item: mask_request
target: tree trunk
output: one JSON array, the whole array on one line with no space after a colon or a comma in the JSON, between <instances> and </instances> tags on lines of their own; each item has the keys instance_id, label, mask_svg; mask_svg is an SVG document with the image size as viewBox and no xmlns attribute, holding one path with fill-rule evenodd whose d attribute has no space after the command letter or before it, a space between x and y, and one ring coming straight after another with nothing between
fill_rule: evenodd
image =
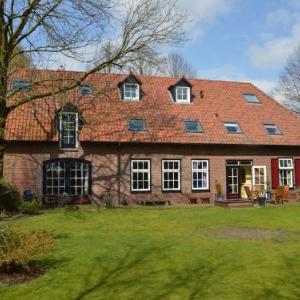
<instances>
[{"instance_id":1,"label":"tree trunk","mask_svg":"<svg viewBox=\"0 0 300 300\"><path fill-rule=\"evenodd\" d=\"M5 144L4 135L5 125L8 113L8 110L7 110L5 101L1 101L0 99L0 179L3 178L3 168Z\"/></svg>"}]
</instances>

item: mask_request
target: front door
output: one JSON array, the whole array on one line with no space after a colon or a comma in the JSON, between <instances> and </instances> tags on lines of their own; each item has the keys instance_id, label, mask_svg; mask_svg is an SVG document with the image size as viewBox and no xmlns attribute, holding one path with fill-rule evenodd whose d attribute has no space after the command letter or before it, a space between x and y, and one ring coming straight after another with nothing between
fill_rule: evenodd
<instances>
[{"instance_id":1,"label":"front door","mask_svg":"<svg viewBox=\"0 0 300 300\"><path fill-rule=\"evenodd\" d=\"M240 170L238 166L227 166L226 169L226 173L227 181L226 179L227 185L227 198L230 199L239 199L240 197L240 178L239 174Z\"/></svg>"}]
</instances>

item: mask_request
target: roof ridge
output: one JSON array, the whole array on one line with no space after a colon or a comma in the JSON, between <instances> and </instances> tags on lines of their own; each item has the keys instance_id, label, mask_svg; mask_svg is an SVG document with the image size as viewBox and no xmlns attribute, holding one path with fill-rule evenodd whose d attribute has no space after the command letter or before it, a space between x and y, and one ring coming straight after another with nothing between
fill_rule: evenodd
<instances>
[{"instance_id":1,"label":"roof ridge","mask_svg":"<svg viewBox=\"0 0 300 300\"><path fill-rule=\"evenodd\" d=\"M242 84L251 84L251 82L247 81L228 80L214 79L199 78L186 76L181 76L177 77L162 75L135 75L136 77L153 78L163 78L173 80L177 80L181 78L186 78L187 81L192 80L199 81L218 82ZM62 72L71 73L75 74L86 73L86 71L78 71L62 69L55 69L25 68L21 68L17 67L19 68L15 68L11 71L14 72L19 70L26 71L30 71L45 72L58 73ZM96 72L89 75L95 75L93 74L101 75L112 76L116 75L129 76L130 72L126 73L116 72L109 73L107 72Z\"/></svg>"}]
</instances>

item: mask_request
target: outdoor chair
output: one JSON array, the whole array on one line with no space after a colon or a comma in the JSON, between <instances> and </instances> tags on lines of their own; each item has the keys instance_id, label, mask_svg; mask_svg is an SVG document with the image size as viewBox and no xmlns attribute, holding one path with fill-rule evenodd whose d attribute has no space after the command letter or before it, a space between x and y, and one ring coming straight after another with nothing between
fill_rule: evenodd
<instances>
[{"instance_id":1,"label":"outdoor chair","mask_svg":"<svg viewBox=\"0 0 300 300\"><path fill-rule=\"evenodd\" d=\"M275 192L275 205L276 203L280 203L284 204L284 201L288 201L288 199L289 187L287 186L281 186L277 187L277 188Z\"/></svg>"}]
</instances>

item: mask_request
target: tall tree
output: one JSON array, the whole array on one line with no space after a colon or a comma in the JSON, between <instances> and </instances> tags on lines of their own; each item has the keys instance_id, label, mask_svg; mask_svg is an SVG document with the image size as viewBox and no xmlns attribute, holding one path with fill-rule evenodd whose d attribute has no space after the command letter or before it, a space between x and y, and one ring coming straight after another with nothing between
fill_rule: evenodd
<instances>
[{"instance_id":1,"label":"tall tree","mask_svg":"<svg viewBox=\"0 0 300 300\"><path fill-rule=\"evenodd\" d=\"M176 77L176 78L181 76L194 77L196 74L196 72L192 66L187 62L183 56L175 52L172 52L166 57L164 70L164 74L172 77Z\"/></svg>"},{"instance_id":2,"label":"tall tree","mask_svg":"<svg viewBox=\"0 0 300 300\"><path fill-rule=\"evenodd\" d=\"M300 48L299 46L289 58L285 67L280 76L279 85L277 90L282 96L282 103L287 107L293 111L300 113Z\"/></svg>"},{"instance_id":3,"label":"tall tree","mask_svg":"<svg viewBox=\"0 0 300 300\"><path fill-rule=\"evenodd\" d=\"M2 173L4 142L4 130L7 117L10 112L20 105L27 102L61 94L82 84L90 74L101 71L111 66L121 68L128 63L135 60L137 53L142 53L150 49L155 50L164 45L176 45L184 40L183 26L186 20L185 15L178 10L176 0L138 0L134 1L110 0L28 0L24 1L12 0L0 0L0 141L1 145L0 154L0 178ZM32 58L35 65L41 65L49 59L49 55L61 54L78 61L94 62L94 58L86 58L86 48L99 47L113 35L114 47L113 55L109 57L104 57L85 72L78 78L66 78L58 85L54 85L51 78L40 81L38 77L31 80L31 93L17 93L17 100L10 106L6 105L7 101L16 97L16 92L9 89L9 82L11 66L18 55L26 55ZM43 89L35 88L42 85Z\"/></svg>"}]
</instances>

